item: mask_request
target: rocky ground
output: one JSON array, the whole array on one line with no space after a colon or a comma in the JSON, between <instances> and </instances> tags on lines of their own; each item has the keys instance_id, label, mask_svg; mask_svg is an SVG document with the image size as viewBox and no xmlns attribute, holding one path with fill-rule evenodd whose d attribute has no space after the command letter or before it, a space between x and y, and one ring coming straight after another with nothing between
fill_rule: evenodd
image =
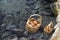
<instances>
[{"instance_id":1,"label":"rocky ground","mask_svg":"<svg viewBox=\"0 0 60 40\"><path fill-rule=\"evenodd\" d=\"M43 32L44 25L45 26L51 21L53 21L54 25L56 24L56 20L55 22L56 16L55 18L50 7L50 4L53 3L53 0L0 0L0 40L50 40L48 39L52 36L51 35L45 34ZM33 33L29 33L29 32L25 30L25 26L26 22L30 15L32 15L33 14L38 14L42 16L43 18L42 22L43 20L42 24L41 29L37 31L38 32L31 34Z\"/></svg>"}]
</instances>

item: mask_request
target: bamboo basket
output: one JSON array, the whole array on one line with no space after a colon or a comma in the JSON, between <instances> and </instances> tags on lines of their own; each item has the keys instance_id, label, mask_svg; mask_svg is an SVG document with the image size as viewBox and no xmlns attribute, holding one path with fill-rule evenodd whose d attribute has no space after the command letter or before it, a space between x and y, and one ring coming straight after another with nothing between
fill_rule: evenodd
<instances>
[{"instance_id":1,"label":"bamboo basket","mask_svg":"<svg viewBox=\"0 0 60 40\"><path fill-rule=\"evenodd\" d=\"M25 27L28 32L35 33L38 29L39 31L40 26L41 28L42 19L41 15L37 14L32 14L34 15L31 15L28 19L26 24ZM37 26L31 26L31 24L29 24L30 21L33 16L38 16L39 18L35 20L39 22L39 25ZM34 17L34 19L35 19L35 18Z\"/></svg>"}]
</instances>

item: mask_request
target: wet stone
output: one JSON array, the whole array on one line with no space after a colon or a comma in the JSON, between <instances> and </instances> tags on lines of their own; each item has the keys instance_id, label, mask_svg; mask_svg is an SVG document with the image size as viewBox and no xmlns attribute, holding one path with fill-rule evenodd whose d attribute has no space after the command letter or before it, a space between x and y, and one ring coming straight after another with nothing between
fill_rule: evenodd
<instances>
[{"instance_id":1,"label":"wet stone","mask_svg":"<svg viewBox=\"0 0 60 40\"><path fill-rule=\"evenodd\" d=\"M43 38L41 37L43 37L43 33L35 33L37 34L33 34L33 39Z\"/></svg>"},{"instance_id":2,"label":"wet stone","mask_svg":"<svg viewBox=\"0 0 60 40\"><path fill-rule=\"evenodd\" d=\"M30 39L33 39L33 37L34 36L30 35L29 34L28 39L32 40Z\"/></svg>"},{"instance_id":3,"label":"wet stone","mask_svg":"<svg viewBox=\"0 0 60 40\"><path fill-rule=\"evenodd\" d=\"M33 10L32 13L37 14L39 12L37 10Z\"/></svg>"},{"instance_id":4,"label":"wet stone","mask_svg":"<svg viewBox=\"0 0 60 40\"><path fill-rule=\"evenodd\" d=\"M42 39L34 39L37 40L44 40Z\"/></svg>"},{"instance_id":5,"label":"wet stone","mask_svg":"<svg viewBox=\"0 0 60 40\"><path fill-rule=\"evenodd\" d=\"M10 30L13 32L23 32L23 30L18 28L15 28Z\"/></svg>"},{"instance_id":6,"label":"wet stone","mask_svg":"<svg viewBox=\"0 0 60 40\"><path fill-rule=\"evenodd\" d=\"M10 30L18 27L15 25L7 25L6 30Z\"/></svg>"},{"instance_id":7,"label":"wet stone","mask_svg":"<svg viewBox=\"0 0 60 40\"><path fill-rule=\"evenodd\" d=\"M39 9L40 8L38 4L35 8L35 9Z\"/></svg>"},{"instance_id":8,"label":"wet stone","mask_svg":"<svg viewBox=\"0 0 60 40\"><path fill-rule=\"evenodd\" d=\"M3 40L18 40L18 37L16 35L12 35L10 36L9 36Z\"/></svg>"},{"instance_id":9,"label":"wet stone","mask_svg":"<svg viewBox=\"0 0 60 40\"><path fill-rule=\"evenodd\" d=\"M8 24L12 24L14 22L14 18L10 15L6 15L3 20L3 23ZM6 19L7 19L7 20L6 21Z\"/></svg>"},{"instance_id":10,"label":"wet stone","mask_svg":"<svg viewBox=\"0 0 60 40\"><path fill-rule=\"evenodd\" d=\"M28 12L27 13L31 14L29 13L32 13L32 10L29 8L31 7L24 9Z\"/></svg>"},{"instance_id":11,"label":"wet stone","mask_svg":"<svg viewBox=\"0 0 60 40\"><path fill-rule=\"evenodd\" d=\"M1 7L0 7L2 10L6 10L4 12L4 14L14 13L12 12L22 11L28 6L25 5L26 1L27 0L17 0L19 1L15 0L11 1L13 0L2 0L1 3ZM23 1L24 1L24 2L23 3ZM16 10L17 8L17 11Z\"/></svg>"},{"instance_id":12,"label":"wet stone","mask_svg":"<svg viewBox=\"0 0 60 40\"><path fill-rule=\"evenodd\" d=\"M39 0L31 0L35 3Z\"/></svg>"},{"instance_id":13,"label":"wet stone","mask_svg":"<svg viewBox=\"0 0 60 40\"><path fill-rule=\"evenodd\" d=\"M31 8L29 9L34 10L35 9L35 5L29 7Z\"/></svg>"},{"instance_id":14,"label":"wet stone","mask_svg":"<svg viewBox=\"0 0 60 40\"><path fill-rule=\"evenodd\" d=\"M8 37L11 33L12 32L7 31L2 33L2 38L4 38Z\"/></svg>"},{"instance_id":15,"label":"wet stone","mask_svg":"<svg viewBox=\"0 0 60 40\"><path fill-rule=\"evenodd\" d=\"M25 24L26 24L26 22L30 16L30 15L32 15L32 14L39 14L39 15L42 14L42 18L44 18L42 19L43 22L42 22L42 28L44 28L50 21L53 21L55 26L55 17L52 15L51 9L50 9L50 3L51 3L51 0L48 1L48 0L0 0L0 8L1 9L0 12L1 14L0 14L0 25L1 25L1 31L2 33L0 33L2 35L2 39L1 40L48 40L50 37L48 38L48 35L45 34L44 35L41 33L37 31L36 33L33 34L33 33L27 32L27 31L25 31ZM39 30L40 31L43 29ZM2 15L2 16L1 16ZM46 22L47 21L47 22ZM49 35L50 36L50 35ZM4 39L3 38L4 38Z\"/></svg>"},{"instance_id":16,"label":"wet stone","mask_svg":"<svg viewBox=\"0 0 60 40\"><path fill-rule=\"evenodd\" d=\"M19 37L23 36L23 31L20 29L19 29L15 28L17 29L12 29L10 30L12 34L15 34Z\"/></svg>"},{"instance_id":17,"label":"wet stone","mask_svg":"<svg viewBox=\"0 0 60 40\"><path fill-rule=\"evenodd\" d=\"M24 30L26 21L20 21L19 26L19 28ZM22 26L22 27L21 28L21 26Z\"/></svg>"},{"instance_id":18,"label":"wet stone","mask_svg":"<svg viewBox=\"0 0 60 40\"><path fill-rule=\"evenodd\" d=\"M57 0L51 0L47 1L49 0L44 0L48 2L48 3L51 2L50 3L55 1Z\"/></svg>"},{"instance_id":19,"label":"wet stone","mask_svg":"<svg viewBox=\"0 0 60 40\"><path fill-rule=\"evenodd\" d=\"M42 4L38 1L34 4L35 8L35 9L39 9L41 5L42 7Z\"/></svg>"},{"instance_id":20,"label":"wet stone","mask_svg":"<svg viewBox=\"0 0 60 40\"><path fill-rule=\"evenodd\" d=\"M11 3L12 1L13 0L8 0L6 1Z\"/></svg>"},{"instance_id":21,"label":"wet stone","mask_svg":"<svg viewBox=\"0 0 60 40\"><path fill-rule=\"evenodd\" d=\"M45 9L45 10L47 13L47 15L51 15L52 17L53 14L51 10L52 9Z\"/></svg>"},{"instance_id":22,"label":"wet stone","mask_svg":"<svg viewBox=\"0 0 60 40\"><path fill-rule=\"evenodd\" d=\"M6 31L6 26L7 25L3 24L0 26L0 32L2 36L2 32Z\"/></svg>"},{"instance_id":23,"label":"wet stone","mask_svg":"<svg viewBox=\"0 0 60 40\"><path fill-rule=\"evenodd\" d=\"M28 37L29 33L28 31L24 31L24 36Z\"/></svg>"},{"instance_id":24,"label":"wet stone","mask_svg":"<svg viewBox=\"0 0 60 40\"><path fill-rule=\"evenodd\" d=\"M15 34L19 37L24 37L23 32L19 31L11 31L12 34Z\"/></svg>"},{"instance_id":25,"label":"wet stone","mask_svg":"<svg viewBox=\"0 0 60 40\"><path fill-rule=\"evenodd\" d=\"M44 39L38 38L40 39L35 39L38 40L47 40L49 39Z\"/></svg>"},{"instance_id":26,"label":"wet stone","mask_svg":"<svg viewBox=\"0 0 60 40\"><path fill-rule=\"evenodd\" d=\"M48 34L44 34L43 37L43 39L48 39L49 37L49 35Z\"/></svg>"},{"instance_id":27,"label":"wet stone","mask_svg":"<svg viewBox=\"0 0 60 40\"><path fill-rule=\"evenodd\" d=\"M39 0L26 0L29 1L33 1L34 3L38 1Z\"/></svg>"},{"instance_id":28,"label":"wet stone","mask_svg":"<svg viewBox=\"0 0 60 40\"><path fill-rule=\"evenodd\" d=\"M27 1L26 4L27 5L29 6L34 4L34 2L32 1Z\"/></svg>"},{"instance_id":29,"label":"wet stone","mask_svg":"<svg viewBox=\"0 0 60 40\"><path fill-rule=\"evenodd\" d=\"M4 17L6 16L2 15L1 11L0 13L0 24L1 26L3 22L2 22Z\"/></svg>"},{"instance_id":30,"label":"wet stone","mask_svg":"<svg viewBox=\"0 0 60 40\"><path fill-rule=\"evenodd\" d=\"M3 29L7 27L5 26L7 25L3 24L1 25L1 29Z\"/></svg>"},{"instance_id":31,"label":"wet stone","mask_svg":"<svg viewBox=\"0 0 60 40\"><path fill-rule=\"evenodd\" d=\"M42 12L40 9L39 14L43 15L52 16L53 15L52 12L51 12L47 10L48 11L43 10Z\"/></svg>"},{"instance_id":32,"label":"wet stone","mask_svg":"<svg viewBox=\"0 0 60 40\"><path fill-rule=\"evenodd\" d=\"M18 40L30 40L28 38L22 37Z\"/></svg>"}]
</instances>

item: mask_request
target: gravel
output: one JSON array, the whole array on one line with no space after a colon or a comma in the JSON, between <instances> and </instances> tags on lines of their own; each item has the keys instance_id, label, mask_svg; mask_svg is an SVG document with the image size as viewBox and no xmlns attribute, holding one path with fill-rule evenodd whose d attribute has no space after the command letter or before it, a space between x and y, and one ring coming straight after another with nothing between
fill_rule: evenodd
<instances>
[{"instance_id":1,"label":"gravel","mask_svg":"<svg viewBox=\"0 0 60 40\"><path fill-rule=\"evenodd\" d=\"M0 33L1 37L0 35L1 39L2 40L47 40L51 37L48 37L52 35L44 34L43 32L43 28L51 21L53 21L54 25L56 24L56 20L55 22L56 18L56 16L55 18L51 9L50 8L50 4L54 1L52 0L47 1L49 0L0 0L0 27L1 25L0 29L1 27ZM42 24L41 29L40 29L35 33L29 33L29 32L25 30L25 26L26 22L28 19L30 15L32 15L33 14L37 14L41 15L43 20L42 19Z\"/></svg>"}]
</instances>

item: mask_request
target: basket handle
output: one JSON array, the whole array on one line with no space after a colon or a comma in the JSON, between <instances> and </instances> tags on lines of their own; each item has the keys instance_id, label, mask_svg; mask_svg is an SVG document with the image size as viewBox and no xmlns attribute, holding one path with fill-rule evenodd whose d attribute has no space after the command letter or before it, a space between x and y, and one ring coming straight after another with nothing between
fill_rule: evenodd
<instances>
[{"instance_id":1,"label":"basket handle","mask_svg":"<svg viewBox=\"0 0 60 40\"><path fill-rule=\"evenodd\" d=\"M39 16L41 19L41 15L37 14L34 14L29 17L30 18L33 16Z\"/></svg>"}]
</instances>

